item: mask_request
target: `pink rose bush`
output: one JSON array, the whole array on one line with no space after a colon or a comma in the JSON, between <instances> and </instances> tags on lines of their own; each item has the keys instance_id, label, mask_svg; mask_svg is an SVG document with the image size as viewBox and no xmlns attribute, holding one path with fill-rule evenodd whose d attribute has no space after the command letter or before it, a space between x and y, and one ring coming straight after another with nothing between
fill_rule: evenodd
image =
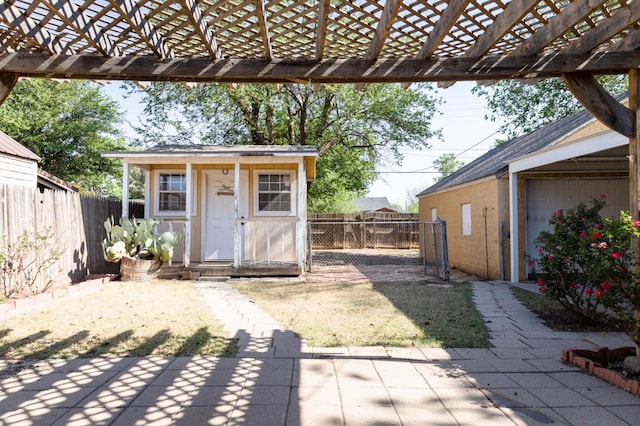
<instances>
[{"instance_id":1,"label":"pink rose bush","mask_svg":"<svg viewBox=\"0 0 640 426\"><path fill-rule=\"evenodd\" d=\"M612 312L623 321L627 332L636 345L640 345L640 273L633 272L640 269L640 263L633 261L632 243L640 246L640 220L633 220L627 212L622 212L619 217L613 219L601 217L600 211L606 204L602 198L592 200L590 206L585 203L554 213L549 222L551 230L543 232L535 239L537 258L528 258L538 278L537 284L543 295L557 300L566 308L584 320L590 322L598 321Z\"/></svg>"}]
</instances>

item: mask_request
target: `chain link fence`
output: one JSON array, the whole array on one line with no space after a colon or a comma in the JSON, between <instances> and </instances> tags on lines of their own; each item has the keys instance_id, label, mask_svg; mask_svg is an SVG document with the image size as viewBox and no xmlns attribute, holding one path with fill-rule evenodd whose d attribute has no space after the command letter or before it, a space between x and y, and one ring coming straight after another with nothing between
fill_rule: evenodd
<instances>
[{"instance_id":1,"label":"chain link fence","mask_svg":"<svg viewBox=\"0 0 640 426\"><path fill-rule=\"evenodd\" d=\"M339 221L331 220L314 220L308 222L308 237L307 246L308 250L307 269L311 272L314 266L341 265L347 264L360 265L422 265L424 274L436 275L442 279L449 280L449 274L445 222L422 222L415 220L374 220L368 221L346 220Z\"/></svg>"}]
</instances>

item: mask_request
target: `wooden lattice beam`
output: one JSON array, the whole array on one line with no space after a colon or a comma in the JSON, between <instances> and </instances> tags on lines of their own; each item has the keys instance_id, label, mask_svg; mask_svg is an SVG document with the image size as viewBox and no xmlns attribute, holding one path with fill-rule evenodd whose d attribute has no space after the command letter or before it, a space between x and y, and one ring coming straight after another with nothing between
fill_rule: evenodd
<instances>
[{"instance_id":1,"label":"wooden lattice beam","mask_svg":"<svg viewBox=\"0 0 640 426\"><path fill-rule=\"evenodd\" d=\"M584 1L575 1L569 4L558 14L551 18L545 26L537 30L531 37L526 40L517 48L513 52L514 55L531 55L539 53L543 48L556 39L561 36L591 13L595 9L607 0L586 0Z\"/></svg>"},{"instance_id":2,"label":"wooden lattice beam","mask_svg":"<svg viewBox=\"0 0 640 426\"><path fill-rule=\"evenodd\" d=\"M266 17L266 12L265 5L263 0L254 0L256 8L256 14L257 18L263 45L265 58L269 60L273 58L270 34Z\"/></svg>"},{"instance_id":3,"label":"wooden lattice beam","mask_svg":"<svg viewBox=\"0 0 640 426\"><path fill-rule=\"evenodd\" d=\"M478 37L474 44L464 53L463 57L480 57L486 54L497 42L501 40L508 31L513 28L526 13L540 1L538 0L514 0L507 6L502 14L498 15L492 25L489 26L482 35ZM448 87L454 84L454 82L440 83L440 87Z\"/></svg>"},{"instance_id":4,"label":"wooden lattice beam","mask_svg":"<svg viewBox=\"0 0 640 426\"><path fill-rule=\"evenodd\" d=\"M45 3L53 13L55 13L65 24L86 40L89 44L93 46L102 54L106 56L120 56L119 50L100 29L99 30L75 3L64 0L47 0Z\"/></svg>"},{"instance_id":5,"label":"wooden lattice beam","mask_svg":"<svg viewBox=\"0 0 640 426\"><path fill-rule=\"evenodd\" d=\"M73 54L74 52L58 40L45 29L40 26L37 22L24 15L22 11L14 5L13 6L6 3L0 3L0 20L9 26L19 31L27 37L33 40L39 46L43 49L54 54Z\"/></svg>"},{"instance_id":6,"label":"wooden lattice beam","mask_svg":"<svg viewBox=\"0 0 640 426\"><path fill-rule=\"evenodd\" d=\"M323 57L326 40L328 22L328 18L330 9L331 0L320 0L318 3L317 26L316 40L315 45L315 55L316 59L320 59Z\"/></svg>"},{"instance_id":7,"label":"wooden lattice beam","mask_svg":"<svg viewBox=\"0 0 640 426\"><path fill-rule=\"evenodd\" d=\"M577 69L594 74L615 74L620 70L640 67L640 51L618 51L571 55L553 53L534 56L488 56L481 58L451 58L405 59L384 58L375 60L363 59L275 59L270 61L261 59L233 59L187 58L161 59L151 56L112 57L80 55L55 55L19 52L0 55L0 71L35 77L125 80L219 82L285 83L295 81L304 81L308 83L353 83L479 80L489 78L528 78L532 73L542 78L558 77L563 73L573 72Z\"/></svg>"},{"instance_id":8,"label":"wooden lattice beam","mask_svg":"<svg viewBox=\"0 0 640 426\"><path fill-rule=\"evenodd\" d=\"M179 1L196 32L202 41L204 48L208 51L210 56L215 59L221 59L223 56L218 46L214 33L209 26L203 17L202 13L195 0L181 0Z\"/></svg>"},{"instance_id":9,"label":"wooden lattice beam","mask_svg":"<svg viewBox=\"0 0 640 426\"><path fill-rule=\"evenodd\" d=\"M374 59L378 57L382 49L400 9L402 2L401 0L388 0L385 4L385 6L370 46L367 57L370 59Z\"/></svg>"},{"instance_id":10,"label":"wooden lattice beam","mask_svg":"<svg viewBox=\"0 0 640 426\"><path fill-rule=\"evenodd\" d=\"M637 23L640 19L640 2L632 2L624 8L619 9L610 17L599 22L596 28L589 31L575 42L567 47L560 50L560 53L586 53L599 46L618 34L625 29Z\"/></svg>"},{"instance_id":11,"label":"wooden lattice beam","mask_svg":"<svg viewBox=\"0 0 640 426\"><path fill-rule=\"evenodd\" d=\"M504 9L503 13L498 15L492 25L490 25L469 49L465 52L464 56L474 57L478 57L487 53L491 47L501 40L508 31L514 27L526 13L540 1L538 0L514 0Z\"/></svg>"},{"instance_id":12,"label":"wooden lattice beam","mask_svg":"<svg viewBox=\"0 0 640 426\"><path fill-rule=\"evenodd\" d=\"M123 18L129 25L133 31L137 33L142 39L157 56L161 58L171 58L176 57L166 44L163 38L141 13L139 9L132 0L107 0L111 5Z\"/></svg>"},{"instance_id":13,"label":"wooden lattice beam","mask_svg":"<svg viewBox=\"0 0 640 426\"><path fill-rule=\"evenodd\" d=\"M458 19L468 5L470 0L451 0L447 8L446 8L423 45L417 57L420 58L427 58L432 55L453 26L455 25Z\"/></svg>"}]
</instances>

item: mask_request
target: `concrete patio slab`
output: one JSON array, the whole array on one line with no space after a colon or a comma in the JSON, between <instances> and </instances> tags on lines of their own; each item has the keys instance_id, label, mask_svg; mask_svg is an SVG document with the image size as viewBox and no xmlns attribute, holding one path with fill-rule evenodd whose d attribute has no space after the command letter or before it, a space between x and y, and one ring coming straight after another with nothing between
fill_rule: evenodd
<instances>
[{"instance_id":1,"label":"concrete patio slab","mask_svg":"<svg viewBox=\"0 0 640 426\"><path fill-rule=\"evenodd\" d=\"M257 305L249 302L226 283L197 283L203 298L224 324L229 335L238 337L241 349L237 357L223 359L199 357L54 360L22 365L0 360L0 424L23 425L271 425L284 426L317 425L587 425L636 425L640 416L640 399L560 362L561 349L568 346L590 348L595 344L630 345L629 339L622 333L601 334L552 331L517 302L505 282L473 282L474 298L489 327L494 347L489 349L451 348L389 348L383 347L313 348L271 319Z\"/></svg>"}]
</instances>

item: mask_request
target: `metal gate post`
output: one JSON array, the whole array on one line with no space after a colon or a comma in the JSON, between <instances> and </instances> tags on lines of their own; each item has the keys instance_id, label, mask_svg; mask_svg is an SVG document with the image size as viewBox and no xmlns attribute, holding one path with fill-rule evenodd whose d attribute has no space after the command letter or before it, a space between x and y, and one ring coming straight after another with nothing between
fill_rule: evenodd
<instances>
[{"instance_id":1,"label":"metal gate post","mask_svg":"<svg viewBox=\"0 0 640 426\"><path fill-rule=\"evenodd\" d=\"M449 274L450 270L449 271L448 256L448 246L446 230L446 221L442 220L441 223L441 251L442 251L441 255L443 270L443 279L448 282L450 278Z\"/></svg>"}]
</instances>

